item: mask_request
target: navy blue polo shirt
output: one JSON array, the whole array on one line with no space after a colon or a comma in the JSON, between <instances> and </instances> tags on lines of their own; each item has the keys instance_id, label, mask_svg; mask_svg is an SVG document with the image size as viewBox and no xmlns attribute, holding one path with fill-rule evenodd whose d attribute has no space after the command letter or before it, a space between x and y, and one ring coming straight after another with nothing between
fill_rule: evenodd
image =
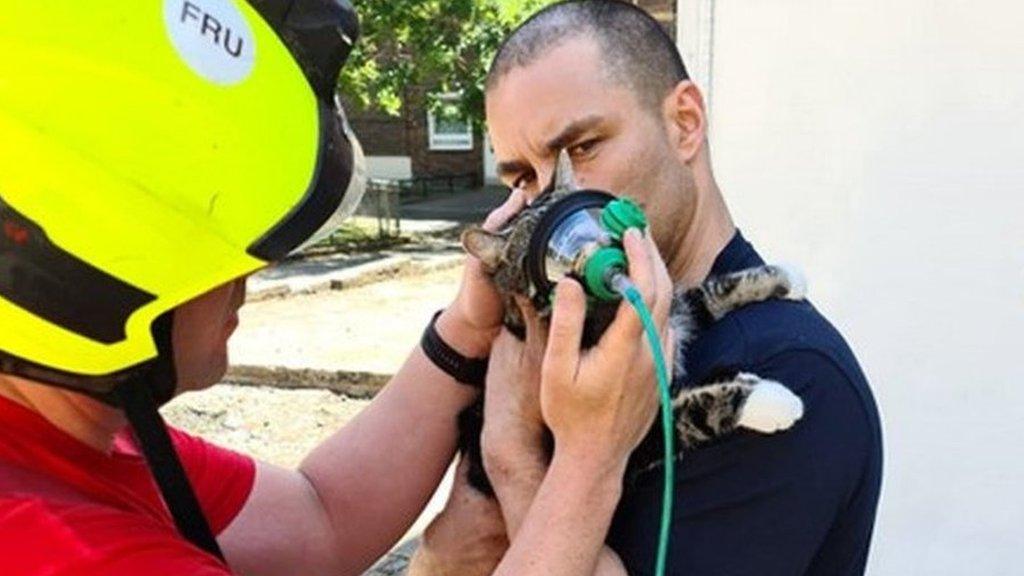
<instances>
[{"instance_id":1,"label":"navy blue polo shirt","mask_svg":"<svg viewBox=\"0 0 1024 576\"><path fill-rule=\"evenodd\" d=\"M881 483L882 446L879 416L866 379L845 340L809 302L773 300L746 306L705 327L687 350L685 386L704 384L742 370L785 384L804 401L804 417L789 430L769 436L742 430L685 453L677 465L674 510L668 566L669 574L689 576L832 576L864 573ZM659 466L640 473L629 474L607 540L633 576L653 574L662 497L663 469ZM711 274L720 274L764 264L754 248L738 232L714 262ZM660 428L656 426L633 458L661 450Z\"/></svg>"}]
</instances>

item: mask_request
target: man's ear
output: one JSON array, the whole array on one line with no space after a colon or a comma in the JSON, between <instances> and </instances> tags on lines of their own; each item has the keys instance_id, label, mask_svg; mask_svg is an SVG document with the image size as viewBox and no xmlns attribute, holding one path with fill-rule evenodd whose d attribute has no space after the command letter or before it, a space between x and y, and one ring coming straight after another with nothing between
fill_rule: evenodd
<instances>
[{"instance_id":1,"label":"man's ear","mask_svg":"<svg viewBox=\"0 0 1024 576\"><path fill-rule=\"evenodd\" d=\"M663 112L670 141L679 154L682 161L688 164L696 157L705 143L707 135L707 118L703 96L697 86L691 80L683 80L677 84L663 102Z\"/></svg>"},{"instance_id":2,"label":"man's ear","mask_svg":"<svg viewBox=\"0 0 1024 576\"><path fill-rule=\"evenodd\" d=\"M506 242L504 236L487 231L479 227L475 226L465 230L461 236L461 241L466 251L481 261L486 269L491 272L495 271L501 258Z\"/></svg>"}]
</instances>

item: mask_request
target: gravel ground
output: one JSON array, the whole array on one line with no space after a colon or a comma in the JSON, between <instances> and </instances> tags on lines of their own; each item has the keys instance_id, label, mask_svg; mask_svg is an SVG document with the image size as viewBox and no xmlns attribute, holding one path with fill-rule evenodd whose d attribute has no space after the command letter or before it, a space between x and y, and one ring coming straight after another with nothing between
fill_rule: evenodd
<instances>
[{"instance_id":1,"label":"gravel ground","mask_svg":"<svg viewBox=\"0 0 1024 576\"><path fill-rule=\"evenodd\" d=\"M215 443L253 456L261 460L286 467L295 467L311 449L330 434L352 419L370 401L351 399L328 391L318 390L285 390L263 387L217 385L207 390L186 394L169 403L162 411L169 422Z\"/></svg>"}]
</instances>

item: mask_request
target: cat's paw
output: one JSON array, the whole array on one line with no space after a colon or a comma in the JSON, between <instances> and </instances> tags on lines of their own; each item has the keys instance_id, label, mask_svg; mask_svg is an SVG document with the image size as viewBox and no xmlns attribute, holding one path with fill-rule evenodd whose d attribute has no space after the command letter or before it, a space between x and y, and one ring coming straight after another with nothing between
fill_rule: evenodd
<instances>
[{"instance_id":1,"label":"cat's paw","mask_svg":"<svg viewBox=\"0 0 1024 576\"><path fill-rule=\"evenodd\" d=\"M779 271L786 282L789 291L784 296L785 299L794 300L801 300L806 299L808 291L807 280L802 270L797 266L793 264L784 262L772 265Z\"/></svg>"},{"instance_id":2,"label":"cat's paw","mask_svg":"<svg viewBox=\"0 0 1024 576\"><path fill-rule=\"evenodd\" d=\"M760 379L754 375L743 374L739 376L758 379L758 383L747 398L742 408L738 422L738 426L766 434L790 428L803 414L803 404L800 398L783 385L773 381Z\"/></svg>"}]
</instances>

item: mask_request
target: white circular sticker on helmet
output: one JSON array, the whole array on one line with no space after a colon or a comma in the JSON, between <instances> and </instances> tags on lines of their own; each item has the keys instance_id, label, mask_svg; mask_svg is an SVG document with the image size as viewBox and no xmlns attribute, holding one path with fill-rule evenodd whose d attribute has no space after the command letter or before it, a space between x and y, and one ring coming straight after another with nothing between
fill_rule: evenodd
<instances>
[{"instance_id":1,"label":"white circular sticker on helmet","mask_svg":"<svg viewBox=\"0 0 1024 576\"><path fill-rule=\"evenodd\" d=\"M236 84L248 78L254 65L256 48L253 34L244 16L232 0L164 0L164 20L172 44L181 57L194 72L211 82L222 85Z\"/></svg>"}]
</instances>

